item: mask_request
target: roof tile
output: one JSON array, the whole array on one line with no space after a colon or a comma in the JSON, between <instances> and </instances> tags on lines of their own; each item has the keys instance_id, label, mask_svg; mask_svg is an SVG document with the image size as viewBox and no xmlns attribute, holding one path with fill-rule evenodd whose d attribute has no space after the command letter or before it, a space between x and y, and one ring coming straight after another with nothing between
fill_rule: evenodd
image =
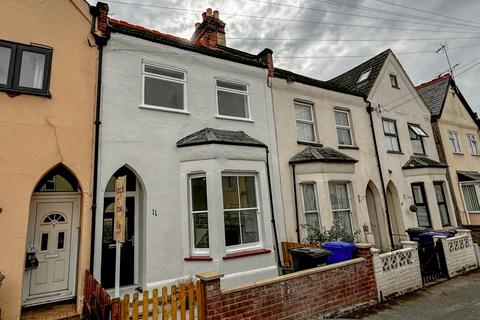
<instances>
[{"instance_id":1,"label":"roof tile","mask_svg":"<svg viewBox=\"0 0 480 320\"><path fill-rule=\"evenodd\" d=\"M359 161L334 149L329 147L319 146L307 146L305 149L298 153L290 159L289 163L292 164L310 162L339 162L354 163Z\"/></svg>"},{"instance_id":2,"label":"roof tile","mask_svg":"<svg viewBox=\"0 0 480 320\"><path fill-rule=\"evenodd\" d=\"M258 140L255 139L248 135L243 131L237 131L223 130L210 128L206 128L191 134L181 139L177 143L178 148L197 145L208 144L221 144L236 145L258 147L266 147L266 145Z\"/></svg>"}]
</instances>

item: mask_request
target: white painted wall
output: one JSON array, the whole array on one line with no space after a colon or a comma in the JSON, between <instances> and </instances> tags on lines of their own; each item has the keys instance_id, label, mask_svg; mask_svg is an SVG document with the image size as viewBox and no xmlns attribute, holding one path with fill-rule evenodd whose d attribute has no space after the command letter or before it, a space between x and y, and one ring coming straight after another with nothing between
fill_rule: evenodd
<instances>
[{"instance_id":1,"label":"white painted wall","mask_svg":"<svg viewBox=\"0 0 480 320\"><path fill-rule=\"evenodd\" d=\"M270 89L267 85L267 70L214 58L112 32L111 38L104 50L99 174L98 213L96 221L95 266L94 271L95 277L100 278L102 216L103 194L107 182L116 170L126 164L138 174L144 192L142 236L144 240L140 257L139 285L145 288L156 287L173 282L180 277L204 271L219 271L226 274L223 284L228 287L246 281L253 281L277 274L271 223L271 215L265 165L265 150L260 148L207 145L177 149L176 141L206 127L231 130L241 130L266 144L273 155L277 154ZM226 252L223 229L223 206L221 190L221 173L226 170L256 173L260 196L259 200L263 247L272 250L271 253L223 261ZM138 108L142 102L142 81L141 74L142 60L186 70L187 74L186 94L188 114ZM188 262L183 260L190 255L187 174L197 171L205 171L207 178L209 212L210 254L214 261L206 262ZM216 118L217 110L214 77L243 81L249 85L251 122ZM280 194L278 163L276 156L271 156L272 188L277 225L280 240L284 237L282 200ZM157 216L152 215L152 210L157 210Z\"/></svg>"}]
</instances>

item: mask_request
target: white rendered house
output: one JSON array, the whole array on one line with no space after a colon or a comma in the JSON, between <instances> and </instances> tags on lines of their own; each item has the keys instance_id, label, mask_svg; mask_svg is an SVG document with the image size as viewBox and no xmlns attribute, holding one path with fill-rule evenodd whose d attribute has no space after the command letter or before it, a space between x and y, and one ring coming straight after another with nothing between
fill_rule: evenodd
<instances>
[{"instance_id":1,"label":"white rendered house","mask_svg":"<svg viewBox=\"0 0 480 320\"><path fill-rule=\"evenodd\" d=\"M271 51L265 50L256 56L225 47L224 23L218 18L218 13L207 10L191 41L113 20L109 20L108 41L103 49L100 150L94 260L94 275L107 289L114 286L115 252L112 231L114 195L112 191L115 176L127 175L126 241L121 250L120 286L125 292L137 287L152 288L174 283L185 277L206 271L224 272L223 285L228 286L278 275L278 255L276 239L283 234L283 218L277 159L272 154L276 155L275 134L270 89L268 85ZM272 219L277 221L276 229Z\"/></svg>"}]
</instances>

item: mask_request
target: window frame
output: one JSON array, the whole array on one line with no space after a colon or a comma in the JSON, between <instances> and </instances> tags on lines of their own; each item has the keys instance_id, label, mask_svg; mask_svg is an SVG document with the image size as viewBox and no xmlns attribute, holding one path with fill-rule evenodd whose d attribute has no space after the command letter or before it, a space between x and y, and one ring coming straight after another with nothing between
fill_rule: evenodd
<instances>
[{"instance_id":1,"label":"window frame","mask_svg":"<svg viewBox=\"0 0 480 320\"><path fill-rule=\"evenodd\" d=\"M350 188L351 186L351 182L349 181L329 181L328 183L329 191L330 205L332 214L333 224L335 224L335 213L338 212L349 211L349 217L351 229L351 234L353 237L355 233L354 229L353 212L351 197L351 192ZM345 185L346 187L347 196L349 208L347 209L333 209L333 205L331 200L330 191L330 186L333 185Z\"/></svg>"},{"instance_id":2,"label":"window frame","mask_svg":"<svg viewBox=\"0 0 480 320\"><path fill-rule=\"evenodd\" d=\"M391 87L396 89L400 89L398 83L398 77L394 74L390 73L389 76L390 74L390 79Z\"/></svg>"},{"instance_id":3,"label":"window frame","mask_svg":"<svg viewBox=\"0 0 480 320\"><path fill-rule=\"evenodd\" d=\"M412 144L412 148L413 154L418 155L426 155L425 149L425 145L423 139L424 137L428 137L424 131L421 127L421 126L417 124L407 123L409 133L409 137ZM422 151L421 153L415 152L413 145L413 141L420 141ZM418 134L412 127L415 127L420 129L421 131L425 133L425 135L423 136ZM412 132L414 136L415 135L416 138L412 138Z\"/></svg>"},{"instance_id":4,"label":"window frame","mask_svg":"<svg viewBox=\"0 0 480 320\"><path fill-rule=\"evenodd\" d=\"M334 107L334 119L337 138L337 142L338 146L350 147L354 147L356 145L354 140L353 129L351 121L350 110L336 107L335 109ZM351 144L340 144L339 139L339 137L337 129L347 129L349 133L351 142ZM348 126L338 125L336 119L335 115L337 112L346 114L348 123Z\"/></svg>"},{"instance_id":5,"label":"window frame","mask_svg":"<svg viewBox=\"0 0 480 320\"><path fill-rule=\"evenodd\" d=\"M12 49L11 50L6 84L0 84L0 91L12 92L22 94L28 94L42 96L51 97L50 89L52 62L53 48L32 45L28 45L2 40L0 40L0 46ZM21 86L19 85L23 54L26 51L41 54L45 56L42 84L42 89Z\"/></svg>"},{"instance_id":6,"label":"window frame","mask_svg":"<svg viewBox=\"0 0 480 320\"><path fill-rule=\"evenodd\" d=\"M301 184L300 182L301 189L301 193L303 209L303 216L305 224L307 231L307 236L310 236L310 231L307 224L307 214L315 213L317 215L317 219L319 228L321 228L322 224L321 223L320 210L318 204L317 187L315 182L302 182ZM306 185L313 186L314 194L315 209L317 209L313 211L311 210L306 211L306 201L305 197L304 188Z\"/></svg>"},{"instance_id":7,"label":"window frame","mask_svg":"<svg viewBox=\"0 0 480 320\"><path fill-rule=\"evenodd\" d=\"M418 207L420 203L422 205L420 206L425 206L429 224L428 226L420 226L418 219L418 211L416 211L417 225L420 227L427 227L431 228L432 226L431 216L428 204L428 200L426 196L425 187L424 183L422 182L414 182L416 183L411 183L412 200L413 200L415 206ZM416 202L415 196L414 189L415 186L419 186L421 191L423 200L425 202L419 203L421 202Z\"/></svg>"},{"instance_id":8,"label":"window frame","mask_svg":"<svg viewBox=\"0 0 480 320\"><path fill-rule=\"evenodd\" d=\"M461 148L459 136L457 131L454 131L448 130L448 138L451 143L452 151L455 154L463 154ZM455 140L457 142L458 148L458 152L456 149L455 144ZM455 139L452 138L451 135L455 137Z\"/></svg>"},{"instance_id":9,"label":"window frame","mask_svg":"<svg viewBox=\"0 0 480 320\"><path fill-rule=\"evenodd\" d=\"M142 86L141 91L142 93L141 108L158 110L172 112L181 113L185 113L189 114L187 99L187 92L188 74L187 70L178 67L170 66L148 61L142 61L141 68ZM183 108L179 109L170 107L160 106L145 103L145 77L166 81L183 84ZM155 68L159 68L176 72L183 73L184 77L183 80L167 76L151 73L145 71L145 66L150 66Z\"/></svg>"},{"instance_id":10,"label":"window frame","mask_svg":"<svg viewBox=\"0 0 480 320\"><path fill-rule=\"evenodd\" d=\"M398 129L397 125L397 121L393 119L386 118L382 118L382 127L384 134L385 137L395 137L397 141L398 149L399 150L391 150L386 147L387 151L387 152L394 153L400 153L403 151L402 150L399 137ZM395 134L385 132L385 129L384 122L388 122L393 123L395 130Z\"/></svg>"},{"instance_id":11,"label":"window frame","mask_svg":"<svg viewBox=\"0 0 480 320\"><path fill-rule=\"evenodd\" d=\"M223 200L224 202L222 181L220 181L222 190L222 219L223 217L222 225L225 232L225 211L243 211L257 209L257 215L258 235L259 241L250 243L227 246L225 236L224 237L225 254L233 253L243 251L247 251L255 249L260 249L264 248L262 221L262 215L260 199L260 192L259 188L260 184L259 180L258 173L253 172L235 172L225 171L221 173L221 178L226 177L237 177L237 191L239 190L238 181L238 177L254 177L255 185L256 204L256 208L244 208L224 209ZM240 230L240 236L241 234L241 228Z\"/></svg>"},{"instance_id":12,"label":"window frame","mask_svg":"<svg viewBox=\"0 0 480 320\"><path fill-rule=\"evenodd\" d=\"M465 210L468 214L473 213L480 213L480 185L478 182L471 183L467 182L468 183L459 183L460 185L462 199ZM466 199L464 187L468 187L466 186L473 186L473 188L479 209L479 210L469 210Z\"/></svg>"},{"instance_id":13,"label":"window frame","mask_svg":"<svg viewBox=\"0 0 480 320\"><path fill-rule=\"evenodd\" d=\"M435 198L437 205L442 225L442 227L447 227L452 225L451 222L450 213L449 211L447 199L445 195L444 182L445 181L434 181L433 184L434 188ZM447 214L448 223L444 224L444 222L440 213L440 205L444 205L446 210ZM442 194L443 200L442 202L438 202L436 192L435 186L440 186L440 190Z\"/></svg>"},{"instance_id":14,"label":"window frame","mask_svg":"<svg viewBox=\"0 0 480 320\"><path fill-rule=\"evenodd\" d=\"M207 178L205 173L200 173L196 174L190 174L188 177L188 184L189 206L189 220L190 228L189 226L190 236L190 248L192 256L208 256L210 253L210 238L209 221L210 219L208 207L208 189ZM207 191L207 210L197 211L193 211L192 179L197 178L205 178L206 187ZM195 248L195 224L194 215L197 213L207 213L207 232L209 240L209 244L208 248Z\"/></svg>"},{"instance_id":15,"label":"window frame","mask_svg":"<svg viewBox=\"0 0 480 320\"><path fill-rule=\"evenodd\" d=\"M247 121L252 122L253 120L251 112L250 103L250 88L249 84L243 81L219 77L214 78L215 91L215 95L217 110L216 118L220 118L234 120ZM246 110L248 114L248 117L242 117L232 116L220 114L219 110L219 106L218 91L221 91L231 93L238 94L246 96ZM222 87L219 87L217 83L219 81L230 83L236 85L243 85L246 87L246 91L244 91Z\"/></svg>"},{"instance_id":16,"label":"window frame","mask_svg":"<svg viewBox=\"0 0 480 320\"><path fill-rule=\"evenodd\" d=\"M315 117L313 107L313 103L302 102L300 101L294 100L295 123L300 123L305 124L312 125L313 131L313 139L312 141L306 140L299 140L298 137L298 127L296 126L297 134L297 142L316 143L317 141L317 134L316 130ZM295 109L297 105L299 105L310 108L310 112L312 120L307 120L301 119L297 119Z\"/></svg>"},{"instance_id":17,"label":"window frame","mask_svg":"<svg viewBox=\"0 0 480 320\"><path fill-rule=\"evenodd\" d=\"M469 144L471 155L475 155L476 156L480 155L480 154L478 146L478 140L476 135L472 134L467 134L466 133ZM475 153L472 147L474 145L475 145L476 152Z\"/></svg>"}]
</instances>

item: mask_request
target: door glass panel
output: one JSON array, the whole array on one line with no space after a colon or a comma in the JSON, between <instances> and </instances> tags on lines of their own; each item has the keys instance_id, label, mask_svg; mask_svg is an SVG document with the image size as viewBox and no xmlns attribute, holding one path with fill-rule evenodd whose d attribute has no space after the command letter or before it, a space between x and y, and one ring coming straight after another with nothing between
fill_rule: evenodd
<instances>
[{"instance_id":1,"label":"door glass panel","mask_svg":"<svg viewBox=\"0 0 480 320\"><path fill-rule=\"evenodd\" d=\"M42 89L43 87L44 74L45 64L45 54L27 51L26 50L22 52L21 68L20 73L19 86L37 89Z\"/></svg>"},{"instance_id":2,"label":"door glass panel","mask_svg":"<svg viewBox=\"0 0 480 320\"><path fill-rule=\"evenodd\" d=\"M59 232L58 234L57 245L57 249L59 250L64 249L65 236L65 232Z\"/></svg>"},{"instance_id":3,"label":"door glass panel","mask_svg":"<svg viewBox=\"0 0 480 320\"><path fill-rule=\"evenodd\" d=\"M42 251L46 251L48 248L48 240L49 234L47 233L42 233L41 236L41 245L40 250Z\"/></svg>"}]
</instances>

